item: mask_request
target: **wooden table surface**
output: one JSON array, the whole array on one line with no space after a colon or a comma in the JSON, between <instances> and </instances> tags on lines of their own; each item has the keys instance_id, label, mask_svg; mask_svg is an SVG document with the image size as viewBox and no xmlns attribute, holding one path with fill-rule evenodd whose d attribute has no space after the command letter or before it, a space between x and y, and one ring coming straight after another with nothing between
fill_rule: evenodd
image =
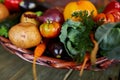
<instances>
[{"instance_id":1,"label":"wooden table surface","mask_svg":"<svg viewBox=\"0 0 120 80\"><path fill-rule=\"evenodd\" d=\"M32 64L28 62L23 60L17 56L12 54L4 49L0 44L0 80L33 80L32 68ZM104 71L94 72L96 71L84 71L84 73L82 77L79 76L79 71L77 71L73 70L69 77L65 80L120 80L120 64L115 64L117 65L112 66L108 69ZM63 69L58 69L50 68L43 66L37 65L37 68L38 80L64 80L63 78L65 77L66 73L68 73L69 70Z\"/></svg>"}]
</instances>

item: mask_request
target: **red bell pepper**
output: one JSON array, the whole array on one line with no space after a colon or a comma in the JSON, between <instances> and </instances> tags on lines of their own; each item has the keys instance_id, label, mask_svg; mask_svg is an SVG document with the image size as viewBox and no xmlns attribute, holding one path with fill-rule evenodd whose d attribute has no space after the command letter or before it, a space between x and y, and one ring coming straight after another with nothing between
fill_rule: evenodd
<instances>
[{"instance_id":1,"label":"red bell pepper","mask_svg":"<svg viewBox=\"0 0 120 80\"><path fill-rule=\"evenodd\" d=\"M117 0L112 0L105 8L103 12L103 13L107 13L112 10L116 10L120 11L120 2L116 1Z\"/></svg>"},{"instance_id":2,"label":"red bell pepper","mask_svg":"<svg viewBox=\"0 0 120 80\"><path fill-rule=\"evenodd\" d=\"M4 3L6 7L7 7L9 11L19 11L20 10L19 5L22 0L4 0Z\"/></svg>"},{"instance_id":3,"label":"red bell pepper","mask_svg":"<svg viewBox=\"0 0 120 80\"><path fill-rule=\"evenodd\" d=\"M112 0L105 8L103 11L104 14L112 14L114 18L115 22L119 22L120 20L120 2L119 2L116 0Z\"/></svg>"},{"instance_id":4,"label":"red bell pepper","mask_svg":"<svg viewBox=\"0 0 120 80\"><path fill-rule=\"evenodd\" d=\"M116 9L114 9L108 12L108 13L112 14L114 16L115 22L120 22L120 11Z\"/></svg>"}]
</instances>

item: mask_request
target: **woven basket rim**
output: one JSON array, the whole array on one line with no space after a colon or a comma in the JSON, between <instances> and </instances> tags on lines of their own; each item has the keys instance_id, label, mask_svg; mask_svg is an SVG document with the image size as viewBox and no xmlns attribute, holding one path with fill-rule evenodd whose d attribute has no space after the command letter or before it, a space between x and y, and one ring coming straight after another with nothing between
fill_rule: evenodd
<instances>
[{"instance_id":1,"label":"woven basket rim","mask_svg":"<svg viewBox=\"0 0 120 80\"><path fill-rule=\"evenodd\" d=\"M73 61L69 61L60 59L53 58L53 57L46 56L42 55L44 56L39 57L36 62L36 64L48 67L52 67L58 69L70 69L77 70L81 70L82 63L78 64L77 63ZM0 36L0 44L8 51L13 54L14 54L24 60L28 62L33 63L33 58L34 58L32 54L34 52L26 49L19 48L12 44L9 40L9 39L6 38L2 36ZM92 70L97 71L104 70L113 65L117 63L120 63L120 60L113 60L115 59L110 60L105 57L99 57L101 58L97 58L97 60L95 64L96 65L98 66L96 68L92 68L91 64L88 62L85 67L86 70Z\"/></svg>"}]
</instances>

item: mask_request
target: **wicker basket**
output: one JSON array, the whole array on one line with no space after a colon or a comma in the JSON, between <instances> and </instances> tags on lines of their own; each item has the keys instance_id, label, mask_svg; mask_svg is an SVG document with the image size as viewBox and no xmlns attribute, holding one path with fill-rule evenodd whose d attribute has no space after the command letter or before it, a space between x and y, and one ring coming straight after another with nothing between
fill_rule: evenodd
<instances>
[{"instance_id":1,"label":"wicker basket","mask_svg":"<svg viewBox=\"0 0 120 80\"><path fill-rule=\"evenodd\" d=\"M81 64L78 64L76 62L73 61L67 61L67 60L57 59L52 57L46 56L44 55L38 58L36 62L36 64L40 65L47 66L47 67L53 67L53 68L57 68L57 69L60 68L60 69L74 69L74 70L81 70L81 67L82 67L82 63ZM33 58L35 58L33 57L33 51L30 50L27 50L27 49L22 49L22 48L19 48L12 44L9 39L1 36L0 36L0 44L7 50L13 54L14 54L22 59L31 63L33 62ZM120 60L114 60L113 58L112 60L107 59L106 57L100 57L100 58L97 58L97 60L95 64L96 64L96 67L94 68L91 65L89 61L85 66L85 68L86 70L95 70L95 71L104 70L112 65L116 64L115 64L120 62ZM75 1L75 0L62 0L59 2L59 0L47 0L43 3L44 6L46 6L46 7L64 6L66 3L68 3L69 1ZM104 4L105 5L110 1L112 0L105 0L104 2L103 0L90 0L97 5L98 8L100 6ZM41 0L38 0L38 1L41 1ZM102 4L102 1L103 1L103 4ZM59 3L58 5L57 3ZM47 6L46 6L47 3ZM63 3L65 3L63 4ZM99 3L97 4L97 3ZM54 3L53 3L54 2ZM100 2L101 2L101 3ZM49 4L48 4L49 3ZM61 3L61 4L60 4ZM99 4L99 5L98 5ZM49 5L49 6L48 6Z\"/></svg>"},{"instance_id":2,"label":"wicker basket","mask_svg":"<svg viewBox=\"0 0 120 80\"><path fill-rule=\"evenodd\" d=\"M50 67L56 68L59 69L57 68L64 69L68 69L81 70L82 63L80 64L76 64L76 62L72 61L63 60L54 58L48 56L44 56L44 55L40 57L37 59L37 60L36 64L45 66ZM1 36L0 37L0 42L3 47L7 50L13 54L14 54L22 59L31 63L33 62L33 51L25 49L19 48L12 44L9 40L10 39L5 38ZM120 62L120 59L119 61L117 60L110 60L104 57L101 57L97 59L96 64L96 68L92 68L91 64L90 63L89 61L85 66L85 69L88 70L93 70L95 71L104 70L112 65L113 65Z\"/></svg>"}]
</instances>

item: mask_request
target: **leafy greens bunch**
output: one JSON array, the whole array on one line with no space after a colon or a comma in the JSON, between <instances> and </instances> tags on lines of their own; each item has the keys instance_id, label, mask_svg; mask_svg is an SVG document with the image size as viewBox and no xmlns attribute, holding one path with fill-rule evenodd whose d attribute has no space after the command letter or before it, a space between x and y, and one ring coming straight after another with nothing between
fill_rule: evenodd
<instances>
[{"instance_id":1,"label":"leafy greens bunch","mask_svg":"<svg viewBox=\"0 0 120 80\"><path fill-rule=\"evenodd\" d=\"M92 11L90 16L87 11L76 11L78 12L74 12L72 15L73 17L78 18L81 20L79 21L75 21L71 19L69 19L63 24L60 36L59 35L60 40L64 45L66 50L71 57L76 61L78 62L82 62L84 59L86 52L91 52L93 45L89 37L90 33L91 33L92 29L95 24L92 18Z\"/></svg>"},{"instance_id":2,"label":"leafy greens bunch","mask_svg":"<svg viewBox=\"0 0 120 80\"><path fill-rule=\"evenodd\" d=\"M95 33L95 37L99 44L100 48L100 54L101 54L109 58L110 59L118 59L119 61L120 57L120 22L116 22L118 23L112 23L104 24L98 27Z\"/></svg>"}]
</instances>

